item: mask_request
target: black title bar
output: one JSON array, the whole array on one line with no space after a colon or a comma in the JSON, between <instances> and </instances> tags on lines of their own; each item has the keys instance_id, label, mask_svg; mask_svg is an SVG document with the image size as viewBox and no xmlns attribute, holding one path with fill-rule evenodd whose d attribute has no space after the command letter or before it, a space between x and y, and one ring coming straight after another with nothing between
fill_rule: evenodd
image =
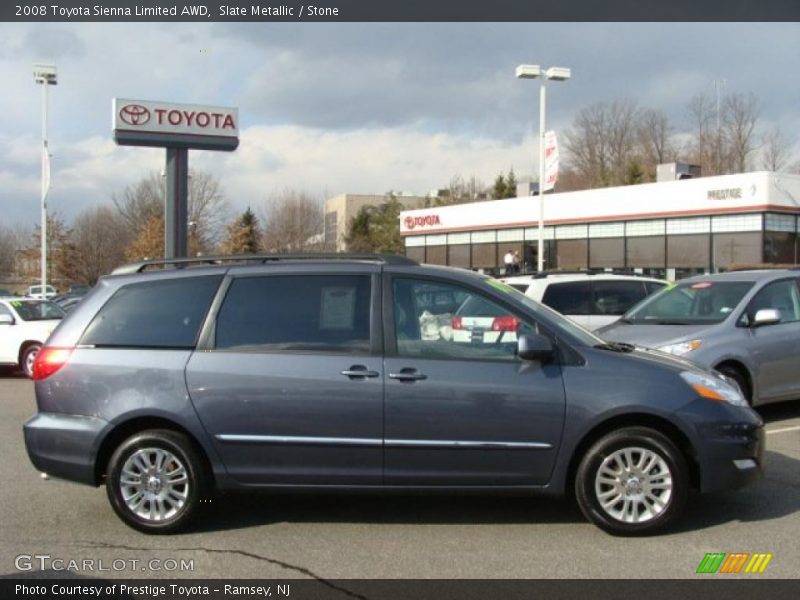
<instances>
[{"instance_id":1,"label":"black title bar","mask_svg":"<svg viewBox=\"0 0 800 600\"><path fill-rule=\"evenodd\" d=\"M449 22L640 21L800 21L800 2L794 0L450 0L316 0L311 3L301 0L266 1L262 0L209 0L196 2L137 0L42 0L35 2L28 0L13 0L0 3L0 21L37 22L73 21L80 22L141 22L174 21L199 22L218 21L263 22L321 21L328 22Z\"/></svg>"}]
</instances>

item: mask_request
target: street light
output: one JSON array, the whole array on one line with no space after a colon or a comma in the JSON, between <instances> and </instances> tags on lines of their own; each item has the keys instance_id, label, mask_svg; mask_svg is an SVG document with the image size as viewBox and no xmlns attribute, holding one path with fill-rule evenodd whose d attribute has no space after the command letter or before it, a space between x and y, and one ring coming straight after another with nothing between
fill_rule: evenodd
<instances>
[{"instance_id":1,"label":"street light","mask_svg":"<svg viewBox=\"0 0 800 600\"><path fill-rule=\"evenodd\" d=\"M516 77L522 79L531 79L540 78L540 120L539 143L539 211L538 245L537 268L540 272L544 270L544 249L543 239L544 215L545 141L545 109L546 103L545 80L564 81L571 77L571 69L562 67L551 67L543 70L539 65L519 65L516 69Z\"/></svg>"},{"instance_id":2,"label":"street light","mask_svg":"<svg viewBox=\"0 0 800 600\"><path fill-rule=\"evenodd\" d=\"M51 64L33 64L34 82L42 85L42 162L41 185L41 288L42 299L46 299L47 271L47 212L46 201L50 186L50 166L47 136L47 119L48 101L47 90L50 85L57 85L57 73L56 66Z\"/></svg>"}]
</instances>

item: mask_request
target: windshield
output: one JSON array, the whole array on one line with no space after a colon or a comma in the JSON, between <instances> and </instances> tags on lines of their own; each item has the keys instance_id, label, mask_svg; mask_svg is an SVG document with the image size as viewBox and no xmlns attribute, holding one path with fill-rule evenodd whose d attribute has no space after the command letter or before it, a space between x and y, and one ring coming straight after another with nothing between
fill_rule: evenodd
<instances>
[{"instance_id":1,"label":"windshield","mask_svg":"<svg viewBox=\"0 0 800 600\"><path fill-rule=\"evenodd\" d=\"M483 281L492 288L496 290L500 290L509 294L522 303L536 314L540 314L545 313L548 319L556 324L574 338L587 346L594 346L605 343L604 341L582 327L551 308L538 302L525 294L505 283L488 277Z\"/></svg>"},{"instance_id":2,"label":"windshield","mask_svg":"<svg viewBox=\"0 0 800 600\"><path fill-rule=\"evenodd\" d=\"M20 300L10 302L11 305L22 319L26 321L34 321L56 319L61 319L66 315L65 311L55 303L48 301L24 301Z\"/></svg>"},{"instance_id":3,"label":"windshield","mask_svg":"<svg viewBox=\"0 0 800 600\"><path fill-rule=\"evenodd\" d=\"M753 286L754 282L736 281L699 281L695 280L668 287L636 306L622 318L622 322L672 325L673 324L712 324L722 322L731 314L746 294Z\"/></svg>"}]
</instances>

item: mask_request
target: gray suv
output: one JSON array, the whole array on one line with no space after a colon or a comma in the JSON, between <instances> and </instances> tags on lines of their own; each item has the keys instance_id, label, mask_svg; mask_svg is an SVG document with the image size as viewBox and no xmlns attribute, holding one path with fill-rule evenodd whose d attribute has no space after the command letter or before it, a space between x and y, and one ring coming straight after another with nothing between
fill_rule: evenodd
<instances>
[{"instance_id":1,"label":"gray suv","mask_svg":"<svg viewBox=\"0 0 800 600\"><path fill-rule=\"evenodd\" d=\"M750 409L737 388L718 375L675 357L601 340L504 283L465 270L420 265L402 256L273 256L152 261L126 267L105 278L58 327L35 359L34 374L38 411L24 426L26 448L35 467L47 474L95 486L104 484L112 507L125 523L147 533L168 533L183 528L213 491L294 489L453 492L472 490L564 495L573 491L585 516L613 534L647 534L669 525L681 514L691 489L708 492L738 488L762 476L764 443L762 419ZM480 306L480 315L472 315L464 306Z\"/></svg>"}]
</instances>

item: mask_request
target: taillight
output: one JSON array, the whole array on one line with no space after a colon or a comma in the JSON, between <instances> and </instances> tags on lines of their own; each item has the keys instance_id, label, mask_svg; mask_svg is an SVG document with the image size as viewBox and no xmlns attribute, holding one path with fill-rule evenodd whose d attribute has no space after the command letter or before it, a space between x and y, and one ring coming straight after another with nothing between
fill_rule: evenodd
<instances>
[{"instance_id":1,"label":"taillight","mask_svg":"<svg viewBox=\"0 0 800 600\"><path fill-rule=\"evenodd\" d=\"M62 368L66 363L74 348L60 347L51 347L45 346L39 350L35 359L32 369L32 380L37 381L48 378Z\"/></svg>"},{"instance_id":2,"label":"taillight","mask_svg":"<svg viewBox=\"0 0 800 600\"><path fill-rule=\"evenodd\" d=\"M451 325L452 329L457 330L463 329L462 321L462 317L460 316L453 316L451 320Z\"/></svg>"},{"instance_id":3,"label":"taillight","mask_svg":"<svg viewBox=\"0 0 800 600\"><path fill-rule=\"evenodd\" d=\"M492 324L492 331L503 331L516 332L520 320L513 316L507 315L503 316L495 317Z\"/></svg>"}]
</instances>

